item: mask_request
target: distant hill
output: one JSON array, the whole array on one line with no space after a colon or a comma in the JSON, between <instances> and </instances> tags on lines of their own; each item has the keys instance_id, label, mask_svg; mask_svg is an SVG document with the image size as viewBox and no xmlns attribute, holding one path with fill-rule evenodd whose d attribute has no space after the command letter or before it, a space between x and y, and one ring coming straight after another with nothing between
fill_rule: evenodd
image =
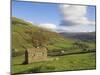
<instances>
[{"instance_id":1,"label":"distant hill","mask_svg":"<svg viewBox=\"0 0 100 75\"><path fill-rule=\"evenodd\" d=\"M81 32L77 33L71 32L67 33L69 32L61 32L63 33L59 33L66 38L71 38L77 40L90 41L95 41L96 37L96 36L95 32Z\"/></svg>"},{"instance_id":2,"label":"distant hill","mask_svg":"<svg viewBox=\"0 0 100 75\"><path fill-rule=\"evenodd\" d=\"M12 55L14 56L18 56L23 55L25 50L27 49L25 48L32 48L34 44L33 45L31 39L35 40L33 39L35 38L30 37L32 36L28 34L32 34L30 32L34 33L35 31L35 34L33 34L34 37L41 38L41 34L44 34L45 39L47 37L48 39L45 47L48 49L48 55L61 55L62 52L63 54L63 52L67 54L69 53L73 53L82 52L82 48L80 48L76 47L78 48L75 47L74 49L75 43L79 43L80 45L80 43L84 45L86 45L90 48L89 49L95 50L95 32L87 33L58 33L42 28L35 24L33 24L24 20L14 17L12 17ZM38 36L37 37L38 32L40 32L42 33ZM82 41L83 40L88 41L86 42ZM82 40L80 41L76 41L78 40Z\"/></svg>"},{"instance_id":3,"label":"distant hill","mask_svg":"<svg viewBox=\"0 0 100 75\"><path fill-rule=\"evenodd\" d=\"M49 51L50 50L61 49L70 47L71 45L74 41L75 40L65 38L59 34L55 32L49 31L45 29L41 28L36 25L23 20L15 17L12 17L12 49L14 50L21 51L25 50L24 47L29 48L33 47L31 42L26 40L30 40L31 35L30 37L27 32L31 30L33 31L31 32L37 32L42 30L42 33L44 33L46 38L47 36L49 38L47 47Z\"/></svg>"}]
</instances>

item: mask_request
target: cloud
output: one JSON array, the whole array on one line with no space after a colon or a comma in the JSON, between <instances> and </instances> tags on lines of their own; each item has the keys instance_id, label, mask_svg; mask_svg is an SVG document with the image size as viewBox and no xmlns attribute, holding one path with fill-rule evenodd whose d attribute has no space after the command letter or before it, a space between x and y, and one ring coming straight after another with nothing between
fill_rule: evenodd
<instances>
[{"instance_id":1,"label":"cloud","mask_svg":"<svg viewBox=\"0 0 100 75\"><path fill-rule=\"evenodd\" d=\"M43 23L45 24L41 24L38 26L52 31L56 31L57 26L55 24L49 23Z\"/></svg>"},{"instance_id":2,"label":"cloud","mask_svg":"<svg viewBox=\"0 0 100 75\"><path fill-rule=\"evenodd\" d=\"M69 27L64 26L60 26L60 29L57 30L60 32L91 32L95 31L95 25L76 25L74 26L67 26Z\"/></svg>"},{"instance_id":3,"label":"cloud","mask_svg":"<svg viewBox=\"0 0 100 75\"><path fill-rule=\"evenodd\" d=\"M32 24L35 24L31 21L28 20L26 21Z\"/></svg>"},{"instance_id":4,"label":"cloud","mask_svg":"<svg viewBox=\"0 0 100 75\"><path fill-rule=\"evenodd\" d=\"M60 11L59 11L61 14L61 21L59 25L58 25L51 23L46 23L38 24L38 26L46 29L51 31L58 32L90 32L95 31L95 21L89 20L86 15L87 13L87 6L83 6L73 5L60 5ZM53 15L52 17L54 17Z\"/></svg>"},{"instance_id":5,"label":"cloud","mask_svg":"<svg viewBox=\"0 0 100 75\"><path fill-rule=\"evenodd\" d=\"M83 6L73 5L60 5L60 9L62 17L62 21L61 21L60 25L64 26L68 26L79 25L95 25L95 22L94 21L90 21L86 16L87 10L87 6Z\"/></svg>"}]
</instances>

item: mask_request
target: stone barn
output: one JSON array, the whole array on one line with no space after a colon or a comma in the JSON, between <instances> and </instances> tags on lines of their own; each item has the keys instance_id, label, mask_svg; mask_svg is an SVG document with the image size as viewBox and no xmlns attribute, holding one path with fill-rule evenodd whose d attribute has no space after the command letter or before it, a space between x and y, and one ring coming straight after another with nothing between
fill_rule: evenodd
<instances>
[{"instance_id":1,"label":"stone barn","mask_svg":"<svg viewBox=\"0 0 100 75\"><path fill-rule=\"evenodd\" d=\"M34 62L45 61L47 58L47 50L44 46L43 48L35 48L27 49L25 52L25 64L31 63Z\"/></svg>"}]
</instances>

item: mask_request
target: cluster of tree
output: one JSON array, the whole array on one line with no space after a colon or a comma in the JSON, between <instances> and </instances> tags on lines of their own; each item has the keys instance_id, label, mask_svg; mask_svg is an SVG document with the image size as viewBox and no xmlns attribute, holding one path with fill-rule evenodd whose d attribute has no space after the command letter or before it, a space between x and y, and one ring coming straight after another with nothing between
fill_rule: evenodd
<instances>
[{"instance_id":1,"label":"cluster of tree","mask_svg":"<svg viewBox=\"0 0 100 75\"><path fill-rule=\"evenodd\" d=\"M35 48L41 47L45 47L47 44L49 38L47 37L49 36L46 36L43 30L38 31L34 32L32 30L29 30L26 32L31 38L27 40L30 41L33 47L37 47Z\"/></svg>"},{"instance_id":2,"label":"cluster of tree","mask_svg":"<svg viewBox=\"0 0 100 75\"><path fill-rule=\"evenodd\" d=\"M78 48L83 50L84 51L88 51L86 50L90 47L88 45L82 42L74 42L73 44L74 48Z\"/></svg>"}]
</instances>

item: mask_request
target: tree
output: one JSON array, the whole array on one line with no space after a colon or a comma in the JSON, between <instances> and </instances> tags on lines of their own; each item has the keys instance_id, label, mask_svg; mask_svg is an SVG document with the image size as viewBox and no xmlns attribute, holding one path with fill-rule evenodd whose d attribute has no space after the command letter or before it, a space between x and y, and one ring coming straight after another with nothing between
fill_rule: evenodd
<instances>
[{"instance_id":1,"label":"tree","mask_svg":"<svg viewBox=\"0 0 100 75\"><path fill-rule=\"evenodd\" d=\"M87 47L88 48L90 47L86 44L81 42L75 42L73 45L78 48L82 49L83 51L87 51Z\"/></svg>"},{"instance_id":2,"label":"tree","mask_svg":"<svg viewBox=\"0 0 100 75\"><path fill-rule=\"evenodd\" d=\"M27 40L30 40L31 44L32 42L33 47L37 47L35 48L39 47L43 47L46 46L46 45L48 41L48 36L46 36L44 31L43 30L39 30L35 32L34 32L31 30L27 31L27 32L30 37L31 38Z\"/></svg>"}]
</instances>

